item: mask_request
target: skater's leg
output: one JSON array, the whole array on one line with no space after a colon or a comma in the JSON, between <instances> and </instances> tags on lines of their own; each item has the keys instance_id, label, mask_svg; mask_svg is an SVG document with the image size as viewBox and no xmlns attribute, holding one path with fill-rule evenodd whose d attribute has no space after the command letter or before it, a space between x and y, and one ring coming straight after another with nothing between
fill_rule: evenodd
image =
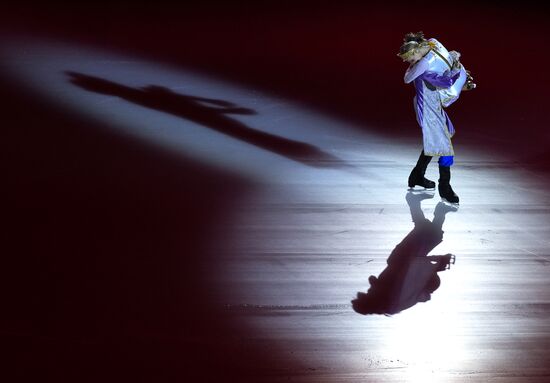
<instances>
[{"instance_id":1,"label":"skater's leg","mask_svg":"<svg viewBox=\"0 0 550 383\"><path fill-rule=\"evenodd\" d=\"M420 186L429 189L435 189L435 182L432 181L425 178L425 174L427 167L430 162L432 158L431 156L425 156L423 149L419 157L416 165L411 172L408 181L408 185L411 189L416 186Z\"/></svg>"},{"instance_id":2,"label":"skater's leg","mask_svg":"<svg viewBox=\"0 0 550 383\"><path fill-rule=\"evenodd\" d=\"M438 161L439 165L447 166L449 167L453 165L454 161L454 156L441 156Z\"/></svg>"},{"instance_id":3,"label":"skater's leg","mask_svg":"<svg viewBox=\"0 0 550 383\"><path fill-rule=\"evenodd\" d=\"M440 196L446 200L451 203L459 203L459 197L455 193L452 188L450 184L451 174L450 169L453 162L453 156L445 156L439 158L439 171L440 175L438 189Z\"/></svg>"}]
</instances>

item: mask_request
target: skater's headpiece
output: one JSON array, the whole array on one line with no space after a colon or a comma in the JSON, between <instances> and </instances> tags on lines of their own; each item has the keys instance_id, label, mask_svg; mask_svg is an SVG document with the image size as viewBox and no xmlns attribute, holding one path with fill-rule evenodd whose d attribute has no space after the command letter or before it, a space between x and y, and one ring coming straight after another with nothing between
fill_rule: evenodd
<instances>
[{"instance_id":1,"label":"skater's headpiece","mask_svg":"<svg viewBox=\"0 0 550 383\"><path fill-rule=\"evenodd\" d=\"M415 33L410 32L406 34L404 38L398 54L397 54L401 59L406 60L419 51L421 48L430 47L429 41L425 39L422 31Z\"/></svg>"}]
</instances>

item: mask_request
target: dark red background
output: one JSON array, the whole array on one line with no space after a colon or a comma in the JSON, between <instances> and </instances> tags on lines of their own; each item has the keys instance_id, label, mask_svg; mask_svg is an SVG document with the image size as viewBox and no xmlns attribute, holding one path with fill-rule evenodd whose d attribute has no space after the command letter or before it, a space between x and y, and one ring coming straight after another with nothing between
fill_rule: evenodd
<instances>
[{"instance_id":1,"label":"dark red background","mask_svg":"<svg viewBox=\"0 0 550 383\"><path fill-rule=\"evenodd\" d=\"M4 235L2 276L0 280L2 348L6 370L23 381L36 377L70 381L215 381L254 381L271 368L293 370L294 360L273 358L278 349L292 347L250 341L255 337L238 319L210 304L203 260L212 259L204 244L216 240L210 226L230 216L235 202L243 202L254 186L250 181L188 159L157 152L144 143L108 134L94 122L56 107L24 90L4 74L0 74L0 99L2 106L2 174ZM547 104L549 46L546 9L531 2L448 2L437 6L420 2L339 2L338 6L317 2L233 2L210 1L198 3L84 3L70 5L62 3L4 5L0 30L4 38L14 33L63 39L85 47L94 46L201 70L287 98L309 104L324 113L355 122L361 128L398 138L418 134L411 105L413 90L401 82L405 66L395 55L405 32L421 30L462 53L462 61L472 71L479 86L449 110L458 132L455 147L464 142L492 152L508 153L519 165L542 171L550 164Z\"/></svg>"}]
</instances>

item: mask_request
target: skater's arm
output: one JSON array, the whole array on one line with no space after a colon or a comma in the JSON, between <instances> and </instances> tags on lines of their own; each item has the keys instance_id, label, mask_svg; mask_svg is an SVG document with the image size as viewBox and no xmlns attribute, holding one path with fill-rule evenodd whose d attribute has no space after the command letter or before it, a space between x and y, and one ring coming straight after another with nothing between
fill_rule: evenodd
<instances>
[{"instance_id":1,"label":"skater's arm","mask_svg":"<svg viewBox=\"0 0 550 383\"><path fill-rule=\"evenodd\" d=\"M423 58L417 62L413 65L410 66L407 70L404 77L404 82L408 84L415 80L418 77L424 73L428 68L428 61Z\"/></svg>"},{"instance_id":2,"label":"skater's arm","mask_svg":"<svg viewBox=\"0 0 550 383\"><path fill-rule=\"evenodd\" d=\"M422 74L422 79L428 82L432 85L439 88L447 88L451 87L460 76L460 70L451 70L453 71L448 71L441 75L434 72L426 72Z\"/></svg>"}]
</instances>

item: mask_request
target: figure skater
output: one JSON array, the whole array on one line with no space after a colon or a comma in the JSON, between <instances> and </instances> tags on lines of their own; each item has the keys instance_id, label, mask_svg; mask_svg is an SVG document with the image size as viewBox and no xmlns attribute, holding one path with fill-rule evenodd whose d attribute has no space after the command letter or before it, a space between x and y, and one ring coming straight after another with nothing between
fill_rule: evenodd
<instances>
[{"instance_id":1,"label":"figure skater","mask_svg":"<svg viewBox=\"0 0 550 383\"><path fill-rule=\"evenodd\" d=\"M416 94L414 98L414 106L417 120L422 129L423 137L423 149L416 165L411 172L408 181L408 186L412 188L418 186L428 189L435 189L435 183L425 177L426 169L433 156L439 156L439 175L438 189L440 197L450 203L459 204L459 198L453 190L450 184L451 173L450 168L454 162L454 151L451 140L455 132L454 127L444 109L457 100L463 90L469 90L477 87L470 74L459 61L461 55L455 51L449 52L440 42L433 38L426 40L422 32L406 34L398 56L410 64L404 76L405 83L414 83Z\"/></svg>"}]
</instances>

